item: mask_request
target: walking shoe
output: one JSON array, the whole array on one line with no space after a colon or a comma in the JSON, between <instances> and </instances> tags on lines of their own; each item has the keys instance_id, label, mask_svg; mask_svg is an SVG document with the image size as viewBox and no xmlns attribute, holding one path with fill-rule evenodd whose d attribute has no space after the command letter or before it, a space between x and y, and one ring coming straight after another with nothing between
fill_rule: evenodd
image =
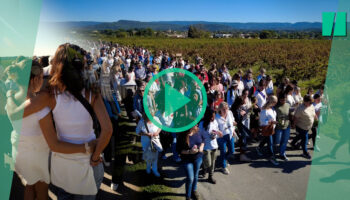
<instances>
[{"instance_id":1,"label":"walking shoe","mask_svg":"<svg viewBox=\"0 0 350 200\"><path fill-rule=\"evenodd\" d=\"M230 173L228 169L226 168L222 168L222 173L226 175L228 175Z\"/></svg>"},{"instance_id":2,"label":"walking shoe","mask_svg":"<svg viewBox=\"0 0 350 200\"><path fill-rule=\"evenodd\" d=\"M289 161L289 158L285 155L281 155L280 158L281 160L285 161Z\"/></svg>"},{"instance_id":3,"label":"walking shoe","mask_svg":"<svg viewBox=\"0 0 350 200\"><path fill-rule=\"evenodd\" d=\"M251 162L251 159L244 154L241 154L240 157L240 161L243 162Z\"/></svg>"},{"instance_id":4,"label":"walking shoe","mask_svg":"<svg viewBox=\"0 0 350 200\"><path fill-rule=\"evenodd\" d=\"M304 153L302 156L307 159L311 159L312 158L310 154L311 153L306 152L308 153Z\"/></svg>"},{"instance_id":5,"label":"walking shoe","mask_svg":"<svg viewBox=\"0 0 350 200\"><path fill-rule=\"evenodd\" d=\"M263 155L261 151L261 148L260 147L256 147L256 151L259 156L262 156Z\"/></svg>"},{"instance_id":6,"label":"walking shoe","mask_svg":"<svg viewBox=\"0 0 350 200\"><path fill-rule=\"evenodd\" d=\"M203 169L202 169L199 174L199 178L205 178L206 174L206 171Z\"/></svg>"},{"instance_id":7,"label":"walking shoe","mask_svg":"<svg viewBox=\"0 0 350 200\"><path fill-rule=\"evenodd\" d=\"M112 182L110 186L111 190L116 191L117 191L118 185L119 184L113 183Z\"/></svg>"},{"instance_id":8,"label":"walking shoe","mask_svg":"<svg viewBox=\"0 0 350 200\"><path fill-rule=\"evenodd\" d=\"M213 177L213 175L209 175L208 180L209 183L216 184L216 181Z\"/></svg>"},{"instance_id":9,"label":"walking shoe","mask_svg":"<svg viewBox=\"0 0 350 200\"><path fill-rule=\"evenodd\" d=\"M200 196L198 192L197 191L193 191L192 194L192 198L195 200L200 200Z\"/></svg>"},{"instance_id":10,"label":"walking shoe","mask_svg":"<svg viewBox=\"0 0 350 200\"><path fill-rule=\"evenodd\" d=\"M161 158L162 160L166 160L167 158L166 154L165 156L164 154Z\"/></svg>"},{"instance_id":11,"label":"walking shoe","mask_svg":"<svg viewBox=\"0 0 350 200\"><path fill-rule=\"evenodd\" d=\"M276 159L277 158L271 157L269 160L272 164L276 166L279 165L279 164Z\"/></svg>"},{"instance_id":12,"label":"walking shoe","mask_svg":"<svg viewBox=\"0 0 350 200\"><path fill-rule=\"evenodd\" d=\"M157 177L160 177L161 176L159 172L157 171L152 170L153 174Z\"/></svg>"}]
</instances>

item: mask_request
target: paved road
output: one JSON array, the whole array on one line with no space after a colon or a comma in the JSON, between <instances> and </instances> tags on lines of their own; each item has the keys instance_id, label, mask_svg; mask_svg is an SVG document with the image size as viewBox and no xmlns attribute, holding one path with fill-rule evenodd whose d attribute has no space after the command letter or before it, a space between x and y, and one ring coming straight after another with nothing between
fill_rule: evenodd
<instances>
[{"instance_id":1,"label":"paved road","mask_svg":"<svg viewBox=\"0 0 350 200\"><path fill-rule=\"evenodd\" d=\"M302 152L301 150L287 151L287 156L291 159L287 162L281 161L279 166L275 166L265 159L257 155L254 147L258 144L253 144L250 148L251 152L247 155L254 160L250 163L241 163L237 159L230 161L230 167L229 165L230 175L225 175L218 171L213 174L218 183L214 185L209 183L204 179L199 179L198 190L204 200L222 200L226 199L243 200L254 200L258 199L279 200L292 200L305 199L311 162L312 161L301 157ZM165 179L169 185L173 187L176 192L184 197L185 187L185 175L183 169L178 165L170 161L170 158L164 163L169 165L162 168L167 177Z\"/></svg>"}]
</instances>

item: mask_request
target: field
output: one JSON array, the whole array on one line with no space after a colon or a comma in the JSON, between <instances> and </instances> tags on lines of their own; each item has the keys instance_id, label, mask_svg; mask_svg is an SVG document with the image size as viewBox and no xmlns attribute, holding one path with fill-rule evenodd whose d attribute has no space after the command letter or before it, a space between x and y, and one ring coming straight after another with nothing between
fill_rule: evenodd
<instances>
[{"instance_id":1,"label":"field","mask_svg":"<svg viewBox=\"0 0 350 200\"><path fill-rule=\"evenodd\" d=\"M239 69L245 70L249 68L253 68L254 75L258 75L258 70L262 67L266 68L268 73L273 76L274 81L280 81L284 76L288 77L292 80L298 80L302 88L312 87L317 88L324 83L327 71L328 62L331 45L331 41L327 40L269 39L271 40L249 39L195 39L155 38L143 38L139 37L125 38L119 38L109 37L102 35L94 36L95 39L100 39L104 41L111 41L128 46L138 46L147 48L154 53L157 50L166 50L171 54L182 53L183 57L193 62L197 54L203 58L206 66L209 67L211 63L215 62L219 65L225 63L228 67L231 73L235 72Z\"/></svg>"}]
</instances>

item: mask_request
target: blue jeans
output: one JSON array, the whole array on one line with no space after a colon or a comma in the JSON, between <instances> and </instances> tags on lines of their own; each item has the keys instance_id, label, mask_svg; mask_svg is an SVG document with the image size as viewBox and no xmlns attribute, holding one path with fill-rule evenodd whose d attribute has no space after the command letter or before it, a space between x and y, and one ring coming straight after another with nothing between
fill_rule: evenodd
<instances>
[{"instance_id":1,"label":"blue jeans","mask_svg":"<svg viewBox=\"0 0 350 200\"><path fill-rule=\"evenodd\" d=\"M202 163L202 156L199 156L199 157L192 161L185 161L184 166L186 173L186 178L187 176L186 183L186 197L191 198L192 192L195 191L196 191L197 187L198 178L200 167Z\"/></svg>"},{"instance_id":2,"label":"blue jeans","mask_svg":"<svg viewBox=\"0 0 350 200\"><path fill-rule=\"evenodd\" d=\"M96 199L96 195L81 195L71 194L67 192L61 188L54 186L54 191L53 191L56 195L57 196L57 200L94 200ZM94 167L93 166L94 177L98 191L102 183L104 175L104 170L103 165L101 162L100 164ZM84 183L82 183L81 186L84 187Z\"/></svg>"},{"instance_id":3,"label":"blue jeans","mask_svg":"<svg viewBox=\"0 0 350 200\"><path fill-rule=\"evenodd\" d=\"M290 127L289 127L285 129L277 129L275 130L274 139L274 143L275 145L279 144L280 152L280 156L285 156L285 152L290 135Z\"/></svg>"},{"instance_id":4,"label":"blue jeans","mask_svg":"<svg viewBox=\"0 0 350 200\"><path fill-rule=\"evenodd\" d=\"M273 135L269 136L263 136L263 138L259 145L259 148L262 149L267 142L268 145L268 156L270 156L274 157L275 155L274 156L273 141Z\"/></svg>"},{"instance_id":5,"label":"blue jeans","mask_svg":"<svg viewBox=\"0 0 350 200\"><path fill-rule=\"evenodd\" d=\"M304 155L305 154L307 154L308 150L307 151L308 137L308 130L304 130L298 127L296 127L296 132L298 132L298 134L293 140L292 144L295 144L300 138L301 140L301 142Z\"/></svg>"},{"instance_id":6,"label":"blue jeans","mask_svg":"<svg viewBox=\"0 0 350 200\"><path fill-rule=\"evenodd\" d=\"M243 127L239 129L240 135L239 139L240 149L240 153L243 154L244 154L247 149L247 139L249 136L249 129L243 125Z\"/></svg>"},{"instance_id":7,"label":"blue jeans","mask_svg":"<svg viewBox=\"0 0 350 200\"><path fill-rule=\"evenodd\" d=\"M218 161L224 169L227 165L227 156L229 155L233 155L234 153L234 137L231 138L231 140L229 135L225 135L221 138L219 138L217 139L220 151L220 156L218 157ZM226 146L228 151L226 154Z\"/></svg>"},{"instance_id":8,"label":"blue jeans","mask_svg":"<svg viewBox=\"0 0 350 200\"><path fill-rule=\"evenodd\" d=\"M177 139L177 134L175 133L171 133L171 134L173 138L173 140L171 146L172 151L173 155L174 160L175 159L178 159L179 157L178 153L176 149Z\"/></svg>"}]
</instances>

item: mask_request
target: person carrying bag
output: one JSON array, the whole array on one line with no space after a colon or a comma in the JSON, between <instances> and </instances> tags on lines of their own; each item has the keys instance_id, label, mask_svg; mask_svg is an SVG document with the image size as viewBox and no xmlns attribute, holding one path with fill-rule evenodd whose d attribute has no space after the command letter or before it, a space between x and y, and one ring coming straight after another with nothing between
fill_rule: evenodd
<instances>
[{"instance_id":1,"label":"person carrying bag","mask_svg":"<svg viewBox=\"0 0 350 200\"><path fill-rule=\"evenodd\" d=\"M162 152L163 150L161 143L160 144L159 133L162 131L150 121L145 113L144 113L142 118L143 119L138 122L138 124L136 128L136 133L140 135L141 135L141 141L143 152L143 158L146 162L146 170L147 174L151 174L151 167L153 173L156 177L160 177L160 175L158 171L158 152Z\"/></svg>"}]
</instances>

